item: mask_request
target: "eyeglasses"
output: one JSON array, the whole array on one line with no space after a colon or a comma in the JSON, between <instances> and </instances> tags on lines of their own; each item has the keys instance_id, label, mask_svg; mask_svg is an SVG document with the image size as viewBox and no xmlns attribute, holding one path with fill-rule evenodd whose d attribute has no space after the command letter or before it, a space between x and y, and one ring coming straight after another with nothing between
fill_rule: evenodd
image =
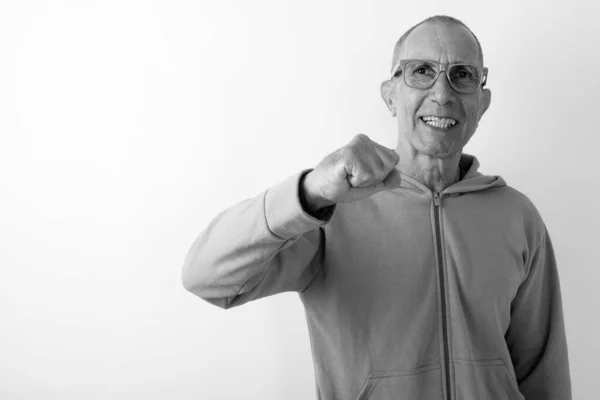
<instances>
[{"instance_id":1,"label":"eyeglasses","mask_svg":"<svg viewBox=\"0 0 600 400\"><path fill-rule=\"evenodd\" d=\"M474 66L462 63L450 64L449 63L443 64L433 61L425 60L408 59L399 61L392 70L392 77L395 77L402 73L405 83L410 87L418 89L427 89L433 86L441 73L444 71L451 86L455 91L462 93L475 93L479 88L484 86L487 80L488 68Z\"/></svg>"}]
</instances>

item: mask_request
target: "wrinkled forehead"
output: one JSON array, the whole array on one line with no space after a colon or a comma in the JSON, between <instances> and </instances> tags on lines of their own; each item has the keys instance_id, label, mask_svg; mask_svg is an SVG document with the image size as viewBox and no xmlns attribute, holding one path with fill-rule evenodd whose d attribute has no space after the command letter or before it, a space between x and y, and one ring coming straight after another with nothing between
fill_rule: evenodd
<instances>
[{"instance_id":1,"label":"wrinkled forehead","mask_svg":"<svg viewBox=\"0 0 600 400\"><path fill-rule=\"evenodd\" d=\"M424 59L436 61L444 63L457 63L461 62L481 66L477 43L473 35L464 26L454 23L434 22L432 23L425 23L415 28L405 40L400 50L398 60L405 59Z\"/></svg>"}]
</instances>

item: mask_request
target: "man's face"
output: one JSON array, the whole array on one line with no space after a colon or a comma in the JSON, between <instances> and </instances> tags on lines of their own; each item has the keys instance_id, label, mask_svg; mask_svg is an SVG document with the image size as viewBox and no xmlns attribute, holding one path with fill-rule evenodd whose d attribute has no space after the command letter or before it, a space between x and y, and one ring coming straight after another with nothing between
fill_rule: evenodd
<instances>
[{"instance_id":1,"label":"man's face","mask_svg":"<svg viewBox=\"0 0 600 400\"><path fill-rule=\"evenodd\" d=\"M476 130L479 120L488 107L491 99L490 89L479 89L476 93L465 94L454 91L448 81L446 75L441 73L432 87L428 89L417 89L407 86L402 75L385 82L382 86L382 95L392 114L397 118L400 140L410 146L418 153L443 158L460 153ZM435 61L442 63L465 63L481 67L476 40L462 25L435 22L420 25L410 33L400 50L398 60L407 59L421 59ZM449 117L457 121L457 124L449 128L442 128L429 125L422 118L429 116Z\"/></svg>"}]
</instances>

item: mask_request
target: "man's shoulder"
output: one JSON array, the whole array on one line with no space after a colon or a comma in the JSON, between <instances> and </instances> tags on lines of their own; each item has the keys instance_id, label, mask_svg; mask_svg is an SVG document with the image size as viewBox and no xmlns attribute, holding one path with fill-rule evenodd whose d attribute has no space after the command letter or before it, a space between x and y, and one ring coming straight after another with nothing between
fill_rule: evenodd
<instances>
[{"instance_id":1,"label":"man's shoulder","mask_svg":"<svg viewBox=\"0 0 600 400\"><path fill-rule=\"evenodd\" d=\"M539 213L531 198L523 192L510 185L506 184L505 186L494 188L494 191L497 196L501 196L503 201L507 201L510 205L532 213Z\"/></svg>"},{"instance_id":2,"label":"man's shoulder","mask_svg":"<svg viewBox=\"0 0 600 400\"><path fill-rule=\"evenodd\" d=\"M530 231L540 233L544 231L545 227L545 224L541 215L538 209L531 198L521 191L511 186L508 185L500 187L494 188L493 195L499 197L497 202L505 213L513 218L519 218L524 226L528 227Z\"/></svg>"}]
</instances>

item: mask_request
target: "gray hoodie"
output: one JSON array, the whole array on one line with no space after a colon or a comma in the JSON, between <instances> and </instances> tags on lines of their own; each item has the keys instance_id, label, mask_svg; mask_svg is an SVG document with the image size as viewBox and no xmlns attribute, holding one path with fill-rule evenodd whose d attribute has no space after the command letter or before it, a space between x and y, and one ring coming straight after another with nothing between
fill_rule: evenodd
<instances>
[{"instance_id":1,"label":"gray hoodie","mask_svg":"<svg viewBox=\"0 0 600 400\"><path fill-rule=\"evenodd\" d=\"M437 194L412 177L402 174L402 186L353 203L342 203L329 207L320 219L307 214L299 199L299 183L310 168L295 174L267 190L220 213L196 239L186 258L182 276L185 288L210 303L225 309L281 292L297 291L305 308L314 362L317 400L390 400L394 399L463 400L571 400L571 384L558 271L550 237L540 215L528 197L508 186L501 177L480 174L476 157L463 153L459 165L467 172L461 180Z\"/></svg>"}]
</instances>

